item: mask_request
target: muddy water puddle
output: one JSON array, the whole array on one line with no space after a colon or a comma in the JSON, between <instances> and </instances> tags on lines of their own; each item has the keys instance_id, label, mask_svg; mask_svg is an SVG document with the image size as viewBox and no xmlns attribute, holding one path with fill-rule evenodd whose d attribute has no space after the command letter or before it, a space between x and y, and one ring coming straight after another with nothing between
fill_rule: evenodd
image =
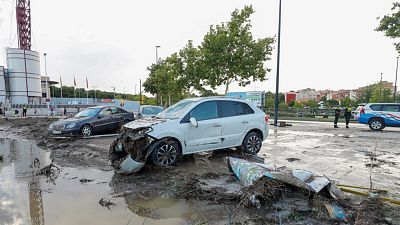
<instances>
[{"instance_id":1,"label":"muddy water puddle","mask_svg":"<svg viewBox=\"0 0 400 225\"><path fill-rule=\"evenodd\" d=\"M0 162L0 224L30 224L34 225L51 224L182 224L189 224L193 221L201 221L203 209L201 203L183 200L172 199L167 195L147 197L135 196L116 197L109 184L114 174L112 171L103 171L94 169L61 167L60 170L54 169L50 175L38 174L40 169L50 164L49 153L45 151L28 141L5 139L0 139L0 154L4 157ZM99 205L100 198L107 204Z\"/></svg>"}]
</instances>

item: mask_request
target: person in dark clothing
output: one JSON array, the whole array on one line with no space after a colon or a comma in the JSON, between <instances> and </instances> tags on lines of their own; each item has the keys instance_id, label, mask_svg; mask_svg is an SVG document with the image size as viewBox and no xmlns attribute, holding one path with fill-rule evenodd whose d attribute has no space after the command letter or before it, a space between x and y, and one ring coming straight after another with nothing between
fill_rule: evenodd
<instances>
[{"instance_id":1,"label":"person in dark clothing","mask_svg":"<svg viewBox=\"0 0 400 225\"><path fill-rule=\"evenodd\" d=\"M334 124L334 128L339 128L337 125L340 114L340 109L341 108L337 107L335 109L335 117Z\"/></svg>"},{"instance_id":2,"label":"person in dark clothing","mask_svg":"<svg viewBox=\"0 0 400 225\"><path fill-rule=\"evenodd\" d=\"M345 109L344 116L346 123L346 128L350 128L349 127L348 125L350 120L352 108L350 107L346 107Z\"/></svg>"},{"instance_id":3,"label":"person in dark clothing","mask_svg":"<svg viewBox=\"0 0 400 225\"><path fill-rule=\"evenodd\" d=\"M63 115L66 116L67 114L67 110L65 106L64 108Z\"/></svg>"},{"instance_id":4,"label":"person in dark clothing","mask_svg":"<svg viewBox=\"0 0 400 225\"><path fill-rule=\"evenodd\" d=\"M22 109L22 117L26 117L27 110L27 106L25 104Z\"/></svg>"}]
</instances>

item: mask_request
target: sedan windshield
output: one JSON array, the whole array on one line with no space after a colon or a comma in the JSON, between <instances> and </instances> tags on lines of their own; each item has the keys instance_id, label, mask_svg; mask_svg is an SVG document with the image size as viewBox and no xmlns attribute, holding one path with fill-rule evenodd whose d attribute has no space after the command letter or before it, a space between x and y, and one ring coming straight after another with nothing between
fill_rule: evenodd
<instances>
[{"instance_id":1,"label":"sedan windshield","mask_svg":"<svg viewBox=\"0 0 400 225\"><path fill-rule=\"evenodd\" d=\"M187 100L182 100L175 104L171 106L162 112L158 115L160 118L167 119L175 119L179 118L182 113L190 106L196 101L192 100L189 100L185 99Z\"/></svg>"},{"instance_id":2,"label":"sedan windshield","mask_svg":"<svg viewBox=\"0 0 400 225\"><path fill-rule=\"evenodd\" d=\"M90 108L86 109L80 112L76 115L74 116L78 118L83 117L93 117L97 115L97 114L100 110L100 108Z\"/></svg>"}]
</instances>

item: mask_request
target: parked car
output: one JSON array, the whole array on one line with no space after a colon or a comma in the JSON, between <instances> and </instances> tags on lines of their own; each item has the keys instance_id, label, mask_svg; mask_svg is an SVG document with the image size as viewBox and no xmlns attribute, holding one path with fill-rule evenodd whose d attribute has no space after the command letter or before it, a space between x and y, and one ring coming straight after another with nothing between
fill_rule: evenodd
<instances>
[{"instance_id":1,"label":"parked car","mask_svg":"<svg viewBox=\"0 0 400 225\"><path fill-rule=\"evenodd\" d=\"M400 103L370 103L360 108L359 116L358 119L359 123L368 124L371 130L378 131L383 129L386 127L400 127Z\"/></svg>"},{"instance_id":2,"label":"parked car","mask_svg":"<svg viewBox=\"0 0 400 225\"><path fill-rule=\"evenodd\" d=\"M136 161L141 161L141 166L146 159L141 158L140 156L148 155L153 164L162 166L173 165L177 162L179 156L201 152L227 148L239 147L243 151L250 154L256 154L260 151L263 140L267 139L268 131L268 118L263 111L258 108L252 103L246 100L235 99L220 97L204 97L187 99L181 101L163 111L156 117L139 119L124 125L124 132L129 138L120 135L111 146L111 150L110 159L114 168L118 169L120 165L114 165L121 163L121 158L130 159L125 155L130 154L132 159ZM143 148L137 147L133 148L130 146L143 146ZM139 164L131 161L130 164Z\"/></svg>"},{"instance_id":3,"label":"parked car","mask_svg":"<svg viewBox=\"0 0 400 225\"><path fill-rule=\"evenodd\" d=\"M149 117L156 116L158 116L156 115L164 110L164 107L161 106L143 105L139 107L137 119Z\"/></svg>"},{"instance_id":4,"label":"parked car","mask_svg":"<svg viewBox=\"0 0 400 225\"><path fill-rule=\"evenodd\" d=\"M128 112L118 107L108 106L100 106L96 107L91 107L84 110L75 115L74 117L54 122L50 125L48 130L50 134L57 135L75 135L90 136L95 133L97 134L106 132L110 132L118 130L121 126L134 120L134 116L133 113Z\"/></svg>"}]
</instances>

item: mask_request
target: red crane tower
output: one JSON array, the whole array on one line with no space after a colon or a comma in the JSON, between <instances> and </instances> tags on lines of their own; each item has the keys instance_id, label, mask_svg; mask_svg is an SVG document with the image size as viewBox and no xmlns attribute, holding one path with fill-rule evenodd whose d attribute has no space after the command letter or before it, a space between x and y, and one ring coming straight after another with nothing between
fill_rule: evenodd
<instances>
[{"instance_id":1,"label":"red crane tower","mask_svg":"<svg viewBox=\"0 0 400 225\"><path fill-rule=\"evenodd\" d=\"M29 50L31 49L31 17L30 0L17 0L16 3L16 13L17 25L18 35L19 47L20 49Z\"/></svg>"}]
</instances>

